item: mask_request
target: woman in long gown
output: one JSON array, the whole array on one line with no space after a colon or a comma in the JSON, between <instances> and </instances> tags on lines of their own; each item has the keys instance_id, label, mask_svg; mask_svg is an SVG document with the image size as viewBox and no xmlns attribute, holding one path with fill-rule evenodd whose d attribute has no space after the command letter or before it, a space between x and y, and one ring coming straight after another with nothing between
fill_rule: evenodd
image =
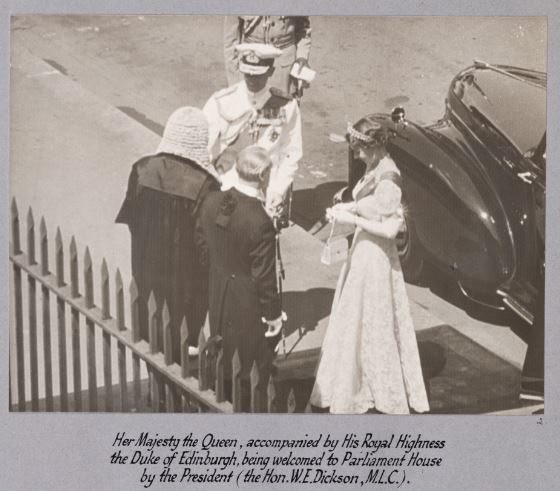
<instances>
[{"instance_id":1,"label":"woman in long gown","mask_svg":"<svg viewBox=\"0 0 560 491\"><path fill-rule=\"evenodd\" d=\"M403 277L395 242L395 238L403 223L403 212L401 203L400 172L385 148L388 136L386 130L372 119L364 118L348 128L347 138L356 156L366 163L366 173L353 190L353 203L338 204L326 211L329 219L356 225L352 248L340 274L310 402L314 407L329 408L331 413L364 413L370 410L391 414L407 414L412 410L425 413L429 408L422 372L416 338Z\"/></svg>"}]
</instances>

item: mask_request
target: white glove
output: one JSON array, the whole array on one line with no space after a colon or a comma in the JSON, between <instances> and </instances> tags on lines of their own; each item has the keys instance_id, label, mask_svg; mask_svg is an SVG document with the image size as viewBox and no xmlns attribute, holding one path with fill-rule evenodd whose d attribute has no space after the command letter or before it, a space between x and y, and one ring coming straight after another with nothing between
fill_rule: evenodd
<instances>
[{"instance_id":1,"label":"white glove","mask_svg":"<svg viewBox=\"0 0 560 491\"><path fill-rule=\"evenodd\" d=\"M266 207L269 212L271 216L277 215L280 213L283 202L283 196L280 194L273 191L269 191L266 197Z\"/></svg>"},{"instance_id":2,"label":"white glove","mask_svg":"<svg viewBox=\"0 0 560 491\"><path fill-rule=\"evenodd\" d=\"M265 333L265 337L269 338L270 337L274 337L279 334L282 328L284 322L287 320L287 316L285 312L281 312L283 313L277 319L271 320L266 320L263 316L262 321L263 323L267 324L267 330Z\"/></svg>"}]
</instances>

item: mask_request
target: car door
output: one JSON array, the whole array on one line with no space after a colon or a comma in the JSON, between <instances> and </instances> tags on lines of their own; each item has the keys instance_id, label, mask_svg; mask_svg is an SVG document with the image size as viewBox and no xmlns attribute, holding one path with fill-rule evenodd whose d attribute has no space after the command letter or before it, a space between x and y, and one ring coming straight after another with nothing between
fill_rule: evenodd
<instances>
[{"instance_id":1,"label":"car door","mask_svg":"<svg viewBox=\"0 0 560 491\"><path fill-rule=\"evenodd\" d=\"M541 276L541 268L544 246L544 193L545 189L544 168L546 121L546 74L506 67L482 66L475 64L475 68L465 71L452 86L454 95L460 100L463 113L462 120L482 146L477 153L492 183L508 228L513 256L509 265L505 265L506 280L502 281L497 290L507 304L528 322L532 321L538 281ZM490 157L484 159L484 151Z\"/></svg>"},{"instance_id":2,"label":"car door","mask_svg":"<svg viewBox=\"0 0 560 491\"><path fill-rule=\"evenodd\" d=\"M519 214L513 228L516 253L516 269L512 277L499 288L499 293L503 296L505 303L528 322L532 323L535 311L535 301L544 270L545 234L546 171L546 134L535 148L528 151L520 160L520 166L511 169L515 174L518 181L517 190L519 198Z\"/></svg>"}]
</instances>

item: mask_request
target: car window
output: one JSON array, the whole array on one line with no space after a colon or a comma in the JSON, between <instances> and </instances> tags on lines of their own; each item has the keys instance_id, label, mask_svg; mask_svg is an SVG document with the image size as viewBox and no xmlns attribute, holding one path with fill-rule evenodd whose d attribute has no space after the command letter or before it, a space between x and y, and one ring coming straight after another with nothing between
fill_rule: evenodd
<instances>
[{"instance_id":1,"label":"car window","mask_svg":"<svg viewBox=\"0 0 560 491\"><path fill-rule=\"evenodd\" d=\"M481 130L494 132L506 137L523 155L538 145L546 129L546 92L543 88L488 70L478 69L467 73L458 79L454 87L454 92L479 122L483 122L485 126Z\"/></svg>"},{"instance_id":2,"label":"car window","mask_svg":"<svg viewBox=\"0 0 560 491\"><path fill-rule=\"evenodd\" d=\"M493 141L497 144L500 150L505 153L512 153L511 145L503 133L495 126L493 122L486 117L476 106L470 105L469 108L474 120L477 121L479 130L487 137L491 137Z\"/></svg>"}]
</instances>

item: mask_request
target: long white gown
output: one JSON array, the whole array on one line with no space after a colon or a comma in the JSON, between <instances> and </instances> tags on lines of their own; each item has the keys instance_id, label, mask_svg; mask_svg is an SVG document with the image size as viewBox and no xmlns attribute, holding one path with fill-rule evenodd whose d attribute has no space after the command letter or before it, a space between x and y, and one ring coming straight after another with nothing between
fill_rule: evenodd
<instances>
[{"instance_id":1,"label":"long white gown","mask_svg":"<svg viewBox=\"0 0 560 491\"><path fill-rule=\"evenodd\" d=\"M429 406L421 368L417 343L402 272L394 240L376 236L358 228L355 233L352 249L339 277L328 327L323 343L321 356L310 401L315 407L330 408L331 413L353 414L363 413L372 408L384 413L395 414L408 414L411 408L417 412L429 411ZM379 178L386 172L400 172L391 158L386 157L356 185L354 192L358 214L368 219L381 221L402 216L401 189L391 180Z\"/></svg>"}]
</instances>

